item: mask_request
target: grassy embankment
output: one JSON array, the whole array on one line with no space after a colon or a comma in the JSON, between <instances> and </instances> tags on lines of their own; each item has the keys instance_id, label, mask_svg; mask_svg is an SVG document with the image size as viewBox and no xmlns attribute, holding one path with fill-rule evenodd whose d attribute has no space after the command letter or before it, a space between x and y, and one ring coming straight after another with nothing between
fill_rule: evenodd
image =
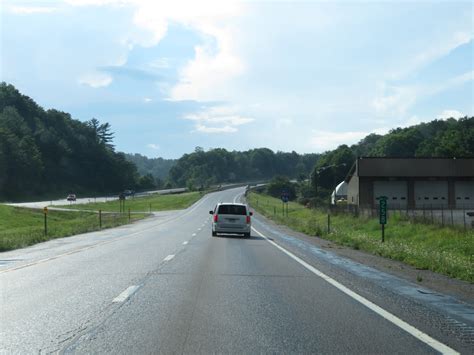
<instances>
[{"instance_id":1,"label":"grassy embankment","mask_svg":"<svg viewBox=\"0 0 474 355\"><path fill-rule=\"evenodd\" d=\"M48 210L48 235L44 236L44 216L42 210L13 207L0 204L0 252L24 247L52 239L98 230L100 230L98 213L85 210L91 210L96 211L100 209L105 212L102 216L102 229L114 227L129 223L128 213L119 214L119 201L110 201L105 203L73 204L64 207L83 210L85 211L62 211ZM131 221L142 219L146 216L151 204L152 211L172 210L187 208L202 196L197 192L166 195L156 195L125 200L125 207L127 212L129 207L132 212Z\"/></svg>"},{"instance_id":2,"label":"grassy embankment","mask_svg":"<svg viewBox=\"0 0 474 355\"><path fill-rule=\"evenodd\" d=\"M474 283L474 229L465 230L459 228L445 227L411 222L399 216L394 216L389 219L385 231L385 243L381 243L381 231L377 218L371 218L355 217L343 214L331 216L331 232L327 234L327 212L308 209L299 204L290 202L288 217L282 215L282 204L281 200L262 194L250 193L248 197L248 203L260 213L272 219L278 223L286 225L293 229L309 235L318 236L340 244L404 262L420 269L427 269L469 282Z\"/></svg>"},{"instance_id":3,"label":"grassy embankment","mask_svg":"<svg viewBox=\"0 0 474 355\"><path fill-rule=\"evenodd\" d=\"M125 201L125 212L129 209L133 212L148 212L170 210L175 210L187 208L203 196L198 192L188 192L186 193L162 195L155 194L144 197L128 197ZM113 201L82 204L77 204L73 203L60 207L83 210L91 210L96 211L100 210L110 212L120 212L120 204L119 200L111 200Z\"/></svg>"},{"instance_id":4,"label":"grassy embankment","mask_svg":"<svg viewBox=\"0 0 474 355\"><path fill-rule=\"evenodd\" d=\"M49 210L47 217L48 227L48 234L44 235L44 215L42 210L36 209L23 208L0 205L0 251L6 251L21 248L52 239L99 230L99 219L97 213L89 212L74 212ZM102 214L102 229L114 227L129 223L128 214ZM131 214L131 220L133 221L144 218L146 214Z\"/></svg>"}]
</instances>

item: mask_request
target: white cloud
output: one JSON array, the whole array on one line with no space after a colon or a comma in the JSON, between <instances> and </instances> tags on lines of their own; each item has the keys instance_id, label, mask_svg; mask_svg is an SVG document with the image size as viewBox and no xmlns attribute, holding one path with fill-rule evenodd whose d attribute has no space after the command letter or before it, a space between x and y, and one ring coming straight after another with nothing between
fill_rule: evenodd
<instances>
[{"instance_id":1,"label":"white cloud","mask_svg":"<svg viewBox=\"0 0 474 355\"><path fill-rule=\"evenodd\" d=\"M112 4L117 5L123 5L135 2L132 0L64 0L66 3L75 6L100 6Z\"/></svg>"},{"instance_id":2,"label":"white cloud","mask_svg":"<svg viewBox=\"0 0 474 355\"><path fill-rule=\"evenodd\" d=\"M105 87L111 84L113 80L113 79L110 75L100 72L93 72L95 73L90 73L82 76L79 80L79 84L87 85L93 88L96 88Z\"/></svg>"},{"instance_id":3,"label":"white cloud","mask_svg":"<svg viewBox=\"0 0 474 355\"><path fill-rule=\"evenodd\" d=\"M195 58L188 63L179 73L180 77L178 84L171 89L170 96L170 100L194 100L198 101L215 100L217 96L221 96L225 92L224 88L228 81L229 81L245 72L245 66L242 60L237 54L233 47L232 40L234 36L231 29L227 29L209 26L199 28L205 33L213 36L217 42L217 53L214 53L214 49L209 45L195 46Z\"/></svg>"},{"instance_id":4,"label":"white cloud","mask_svg":"<svg viewBox=\"0 0 474 355\"><path fill-rule=\"evenodd\" d=\"M30 6L12 6L8 8L9 11L15 14L25 15L29 14L44 13L50 13L54 12L58 10L58 8L54 7L50 7Z\"/></svg>"},{"instance_id":5,"label":"white cloud","mask_svg":"<svg viewBox=\"0 0 474 355\"><path fill-rule=\"evenodd\" d=\"M324 151L336 148L340 145L344 144L349 145L354 144L358 142L365 137L371 133L385 133L385 129L381 129L371 132L353 131L343 132L323 131L317 130L313 130L310 140L310 147L319 151Z\"/></svg>"},{"instance_id":6,"label":"white cloud","mask_svg":"<svg viewBox=\"0 0 474 355\"><path fill-rule=\"evenodd\" d=\"M378 114L386 116L396 116L405 115L410 108L415 104L418 99L431 96L451 89L464 84L470 81L474 80L474 71L469 71L465 73L451 78L442 82L427 86L390 86L385 83L379 84L378 88L379 94L372 100L372 106Z\"/></svg>"},{"instance_id":7,"label":"white cloud","mask_svg":"<svg viewBox=\"0 0 474 355\"><path fill-rule=\"evenodd\" d=\"M457 110L448 110L450 109L442 111L438 116L437 114L437 118L441 119L445 119L452 118L458 119L465 116L466 115Z\"/></svg>"},{"instance_id":8,"label":"white cloud","mask_svg":"<svg viewBox=\"0 0 474 355\"><path fill-rule=\"evenodd\" d=\"M156 144L150 143L151 144L147 144L147 147L154 150L159 150L160 148L160 146Z\"/></svg>"},{"instance_id":9,"label":"white cloud","mask_svg":"<svg viewBox=\"0 0 474 355\"><path fill-rule=\"evenodd\" d=\"M419 88L407 86L389 86L384 83L379 85L379 95L373 99L372 104L376 112L383 115L403 115L415 103L419 93Z\"/></svg>"},{"instance_id":10,"label":"white cloud","mask_svg":"<svg viewBox=\"0 0 474 355\"><path fill-rule=\"evenodd\" d=\"M218 133L222 132L231 133L237 131L237 127L254 121L254 118L244 117L238 114L238 108L231 106L216 106L207 108L200 112L187 115L183 118L196 122L195 127L196 131L208 133Z\"/></svg>"},{"instance_id":11,"label":"white cloud","mask_svg":"<svg viewBox=\"0 0 474 355\"><path fill-rule=\"evenodd\" d=\"M196 131L206 133L232 133L237 132L237 128L229 126L219 127L209 127L201 124L197 124L195 128L196 128Z\"/></svg>"},{"instance_id":12,"label":"white cloud","mask_svg":"<svg viewBox=\"0 0 474 355\"><path fill-rule=\"evenodd\" d=\"M145 103L150 103L148 102L154 101L150 98L147 97L143 99Z\"/></svg>"},{"instance_id":13,"label":"white cloud","mask_svg":"<svg viewBox=\"0 0 474 355\"><path fill-rule=\"evenodd\" d=\"M390 73L389 76L392 79L398 79L436 60L437 59L447 55L457 48L470 42L473 38L473 34L469 32L459 31L447 35L443 38L439 38L435 41L429 42L428 47L412 57L408 64L404 66L397 71Z\"/></svg>"},{"instance_id":14,"label":"white cloud","mask_svg":"<svg viewBox=\"0 0 474 355\"><path fill-rule=\"evenodd\" d=\"M150 62L149 65L150 67L158 69L166 69L171 67L170 60L167 58L159 58Z\"/></svg>"},{"instance_id":15,"label":"white cloud","mask_svg":"<svg viewBox=\"0 0 474 355\"><path fill-rule=\"evenodd\" d=\"M179 80L177 84L169 89L169 99L174 101L185 100L207 101L216 100L216 95L225 92L223 88L226 83L244 72L245 66L234 47L234 43L239 29L231 26L229 21L243 12L244 4L240 1L204 0L200 1L190 0L159 1L147 0L65 0L68 4L78 6L98 6L111 4L118 5L131 5L136 8L133 18L134 25L146 32L131 32L122 42L131 50L136 44L146 47L150 47L156 45L165 37L170 23L177 23L197 31L204 36L205 43L194 47L194 58L179 70Z\"/></svg>"}]
</instances>

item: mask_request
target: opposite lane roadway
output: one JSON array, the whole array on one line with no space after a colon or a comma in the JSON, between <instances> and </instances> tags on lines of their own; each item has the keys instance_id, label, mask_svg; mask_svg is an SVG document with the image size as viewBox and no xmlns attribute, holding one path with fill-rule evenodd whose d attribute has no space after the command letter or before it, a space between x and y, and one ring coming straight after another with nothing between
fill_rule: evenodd
<instances>
[{"instance_id":1,"label":"opposite lane roadway","mask_svg":"<svg viewBox=\"0 0 474 355\"><path fill-rule=\"evenodd\" d=\"M298 251L289 249L265 227L265 220L256 216L252 239L228 236L211 237L209 212L218 201L235 201L241 199L245 189L239 188L209 194L187 210L161 214L133 225L47 242L28 248L2 254L0 266L1 306L1 350L6 353L60 352L95 353L363 353L405 353L468 352L472 349L469 339L463 342L438 325L445 321L439 313L428 315L422 305L407 299L402 301L386 290L357 279L320 260L296 256ZM432 324L422 317L430 317Z\"/></svg>"}]
</instances>

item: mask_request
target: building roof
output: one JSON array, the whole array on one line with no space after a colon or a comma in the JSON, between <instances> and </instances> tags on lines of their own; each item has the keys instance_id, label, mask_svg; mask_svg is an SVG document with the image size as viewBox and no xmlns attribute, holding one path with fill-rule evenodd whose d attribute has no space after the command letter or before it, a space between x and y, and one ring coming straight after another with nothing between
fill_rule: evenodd
<instances>
[{"instance_id":1,"label":"building roof","mask_svg":"<svg viewBox=\"0 0 474 355\"><path fill-rule=\"evenodd\" d=\"M361 157L356 160L345 180L348 182L352 176L367 177L474 177L474 158L399 158L377 157Z\"/></svg>"}]
</instances>

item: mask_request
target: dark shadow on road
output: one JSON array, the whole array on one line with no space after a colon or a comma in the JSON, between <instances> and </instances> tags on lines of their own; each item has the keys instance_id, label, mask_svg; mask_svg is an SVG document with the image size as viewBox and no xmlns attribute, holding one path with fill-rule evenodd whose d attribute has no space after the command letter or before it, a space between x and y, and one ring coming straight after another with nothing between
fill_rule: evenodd
<instances>
[{"instance_id":1,"label":"dark shadow on road","mask_svg":"<svg viewBox=\"0 0 474 355\"><path fill-rule=\"evenodd\" d=\"M250 238L243 237L242 235L232 234L218 234L217 237L222 238L236 239L253 240L264 240L264 238L257 236L251 235Z\"/></svg>"}]
</instances>

